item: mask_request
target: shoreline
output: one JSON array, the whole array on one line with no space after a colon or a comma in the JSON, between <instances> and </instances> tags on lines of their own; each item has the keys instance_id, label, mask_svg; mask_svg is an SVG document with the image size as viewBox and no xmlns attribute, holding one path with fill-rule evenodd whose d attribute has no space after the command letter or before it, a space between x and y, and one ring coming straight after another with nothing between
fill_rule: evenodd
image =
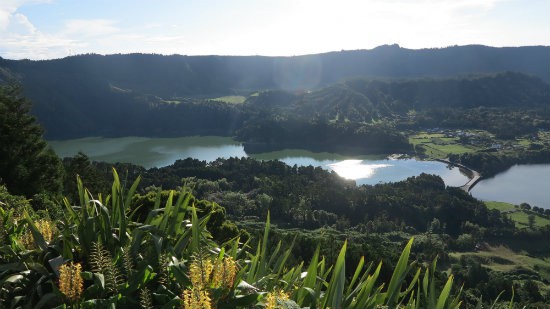
<instances>
[{"instance_id":1,"label":"shoreline","mask_svg":"<svg viewBox=\"0 0 550 309\"><path fill-rule=\"evenodd\" d=\"M431 160L433 160L448 164L453 166L458 167L467 171L471 174L470 179L463 185L458 187L465 191L465 192L469 193L472 188L482 179L482 175L478 171L474 170L471 168L459 163L452 162L447 159L439 159L435 158Z\"/></svg>"}]
</instances>

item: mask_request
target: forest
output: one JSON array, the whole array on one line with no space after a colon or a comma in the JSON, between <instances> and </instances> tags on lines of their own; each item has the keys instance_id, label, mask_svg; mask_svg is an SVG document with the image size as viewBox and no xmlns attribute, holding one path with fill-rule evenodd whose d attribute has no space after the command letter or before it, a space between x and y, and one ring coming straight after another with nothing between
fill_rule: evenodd
<instances>
[{"instance_id":1,"label":"forest","mask_svg":"<svg viewBox=\"0 0 550 309\"><path fill-rule=\"evenodd\" d=\"M249 307L268 308L415 308L524 307L543 308L550 300L550 266L546 257L550 251L550 225L519 227L506 213L492 209L460 189L447 187L439 177L425 174L394 183L359 186L321 168L290 166L278 161L258 161L248 158L228 158L209 162L192 159L179 160L167 167L146 169L135 165L92 162L83 154L61 159L47 147L41 126L30 113L31 105L19 86L3 85L0 89L0 234L2 241L0 252L0 300L6 308L30 307L87 308L105 307L128 308L245 308ZM550 219L550 214L529 209L530 214ZM543 108L534 100L533 108Z\"/></svg>"},{"instance_id":2,"label":"forest","mask_svg":"<svg viewBox=\"0 0 550 309\"><path fill-rule=\"evenodd\" d=\"M473 45L432 49L412 50L389 44L370 50L346 51L295 57L278 57L168 56L139 54L102 56L90 54L45 61L15 60L0 59L0 80L17 80L21 82L25 95L33 101L32 112L44 128L47 139L63 139L90 136L175 136L205 134L233 136L241 129L249 136L255 124L246 125L260 113L275 121L285 121L278 114L285 110L295 113L309 122L346 122L371 124L405 119L410 111L427 112L435 108L462 108L466 114L472 108L484 107L513 109L538 108L535 112L543 122L540 126L548 126L547 110L549 73L548 47L497 48ZM416 120L412 125L429 126L442 120L431 113ZM231 95L244 97L250 104L235 104L213 99ZM395 136L394 131L380 137ZM332 126L330 131L341 131ZM457 125L456 119L448 125ZM539 108L546 108L541 115Z\"/></svg>"}]
</instances>

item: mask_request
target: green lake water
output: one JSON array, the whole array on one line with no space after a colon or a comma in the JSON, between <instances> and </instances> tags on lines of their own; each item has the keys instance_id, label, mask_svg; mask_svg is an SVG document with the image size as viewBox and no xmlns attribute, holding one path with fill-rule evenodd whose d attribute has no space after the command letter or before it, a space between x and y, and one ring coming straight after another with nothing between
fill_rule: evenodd
<instances>
[{"instance_id":1,"label":"green lake water","mask_svg":"<svg viewBox=\"0 0 550 309\"><path fill-rule=\"evenodd\" d=\"M201 160L212 161L220 157L226 158L233 157L248 157L242 145L230 138L211 136L195 136L175 138L154 138L134 137L112 138L91 137L78 139L48 142L61 157L70 157L81 151L94 160L109 162L124 162L137 164L147 168L168 166L178 159L184 159L189 157ZM434 161L422 161L414 159L389 159L384 156L344 156L332 153L315 153L310 151L293 149L249 155L260 160L280 160L290 165L309 166L317 166L334 171L342 177L355 180L357 184L373 184L399 181L424 173L440 175L448 186L460 186L467 182L468 178L460 172L459 168L452 168L443 163Z\"/></svg>"},{"instance_id":2,"label":"green lake water","mask_svg":"<svg viewBox=\"0 0 550 309\"><path fill-rule=\"evenodd\" d=\"M208 136L204 137L192 136L193 137L163 138L127 137L117 138L90 137L78 139L58 141L49 141L49 143L60 157L71 157L81 151L93 160L115 163L117 162L138 164L147 168L167 166L179 159L190 157L202 160L212 161L220 157L242 157L246 155L241 144L227 137Z\"/></svg>"}]
</instances>

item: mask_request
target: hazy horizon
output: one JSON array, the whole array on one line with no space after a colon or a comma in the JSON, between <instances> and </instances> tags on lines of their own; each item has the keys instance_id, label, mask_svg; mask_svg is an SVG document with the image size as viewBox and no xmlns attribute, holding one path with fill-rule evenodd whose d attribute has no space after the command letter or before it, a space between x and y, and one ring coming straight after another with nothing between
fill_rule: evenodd
<instances>
[{"instance_id":1,"label":"hazy horizon","mask_svg":"<svg viewBox=\"0 0 550 309\"><path fill-rule=\"evenodd\" d=\"M443 49L453 47L481 46L491 48L509 48L532 47L550 47L550 45L529 45L507 46L494 46L479 44L454 45L439 47L432 47L410 48L404 47L397 44L386 44L370 48L355 49L343 50L338 50L322 51L317 53L313 53L292 55L272 55L250 54L237 55L215 54L204 54L190 55L173 53L175 54L166 54L151 52L138 52L116 53L109 53L105 54L92 52L65 56L56 58L42 59L35 59L23 58L17 59L2 57L0 54L0 58L7 60L27 60L36 61L53 60L89 55L107 56L118 55L133 55L137 54L148 55L171 56L188 56L207 57L211 56L218 57L256 57L279 58L285 58L298 57L312 55L317 55L333 53L363 51L370 51L381 47L398 45L398 48L410 50L432 50Z\"/></svg>"}]
</instances>

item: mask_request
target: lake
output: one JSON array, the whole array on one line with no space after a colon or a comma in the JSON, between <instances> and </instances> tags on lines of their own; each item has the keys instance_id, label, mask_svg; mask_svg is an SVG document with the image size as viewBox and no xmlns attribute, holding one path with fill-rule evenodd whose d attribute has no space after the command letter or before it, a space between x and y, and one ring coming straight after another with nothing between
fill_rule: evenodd
<instances>
[{"instance_id":1,"label":"lake","mask_svg":"<svg viewBox=\"0 0 550 309\"><path fill-rule=\"evenodd\" d=\"M175 160L189 157L201 160L212 161L220 157L251 157L261 160L280 160L290 165L306 166L311 165L335 171L342 177L355 180L358 185L365 184L373 185L378 183L395 182L424 173L439 175L448 186L461 186L469 180L459 169L436 161L424 161L413 159L389 159L384 156L344 156L332 153L318 153L295 149L248 155L241 144L228 137L204 136L194 136L175 138L156 138L134 137L112 138L91 137L71 140L48 142L61 157L73 156L80 151L86 154L93 160L109 162L129 162L149 168L171 165ZM482 200L501 201L516 204L526 202L533 206L550 208L550 164L538 164L536 165L518 165L489 179L482 180L470 191L473 196Z\"/></svg>"},{"instance_id":2,"label":"lake","mask_svg":"<svg viewBox=\"0 0 550 309\"><path fill-rule=\"evenodd\" d=\"M94 160L109 162L127 162L137 164L147 168L171 165L175 160L189 157L201 160L212 161L220 157L248 157L242 145L230 138L209 136L203 137L194 136L175 138L156 138L134 137L112 138L91 137L78 139L48 142L60 157L71 157L81 151ZM358 185L401 181L409 177L425 173L438 175L450 186L459 186L464 184L469 180L458 168L450 167L443 163L434 161L424 161L413 159L389 159L384 156L358 156L352 157L329 153L316 153L304 150L285 150L266 153L249 155L260 160L281 160L287 164L305 166L310 165L322 167L329 170L333 170L344 178L355 180Z\"/></svg>"},{"instance_id":3,"label":"lake","mask_svg":"<svg viewBox=\"0 0 550 309\"><path fill-rule=\"evenodd\" d=\"M115 138L90 137L63 141L48 141L58 155L62 157L72 157L80 151L84 153L93 160L102 161L113 163L120 162L137 164L146 168L167 166L179 159L190 157L211 162L219 157L240 157L247 156L241 144L227 137L208 136L204 137L192 136L193 137L165 138L129 137Z\"/></svg>"},{"instance_id":4,"label":"lake","mask_svg":"<svg viewBox=\"0 0 550 309\"><path fill-rule=\"evenodd\" d=\"M509 169L490 178L479 181L470 191L473 196L481 200L500 201L511 203L517 205L524 202L534 206L550 209L550 164L534 164L530 165L518 165L514 166Z\"/></svg>"}]
</instances>

